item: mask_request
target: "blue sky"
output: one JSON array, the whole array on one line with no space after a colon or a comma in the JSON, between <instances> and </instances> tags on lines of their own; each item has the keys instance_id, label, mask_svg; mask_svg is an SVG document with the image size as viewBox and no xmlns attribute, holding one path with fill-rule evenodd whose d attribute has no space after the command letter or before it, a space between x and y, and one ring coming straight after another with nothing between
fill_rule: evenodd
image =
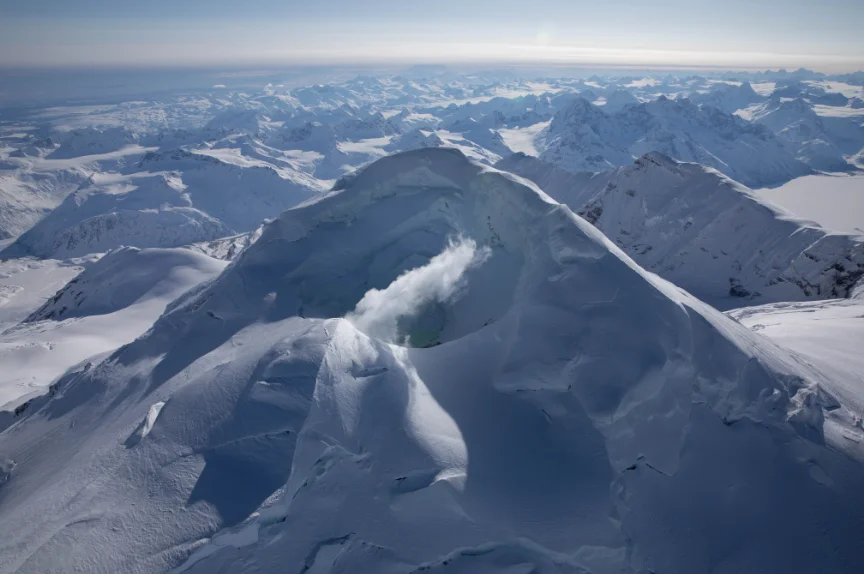
<instances>
[{"instance_id":1,"label":"blue sky","mask_svg":"<svg viewBox=\"0 0 864 574\"><path fill-rule=\"evenodd\" d=\"M133 65L392 63L446 62L536 62L609 65L758 67L803 66L828 70L850 70L864 67L864 0L682 1L582 0L369 0L255 0L246 2L221 0L0 0L0 66Z\"/></svg>"}]
</instances>

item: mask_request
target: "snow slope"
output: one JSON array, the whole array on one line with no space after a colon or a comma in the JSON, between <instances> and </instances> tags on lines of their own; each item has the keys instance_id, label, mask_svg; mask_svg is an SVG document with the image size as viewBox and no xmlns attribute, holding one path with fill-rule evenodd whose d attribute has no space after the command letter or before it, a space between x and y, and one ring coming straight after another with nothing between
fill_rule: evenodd
<instances>
[{"instance_id":1,"label":"snow slope","mask_svg":"<svg viewBox=\"0 0 864 574\"><path fill-rule=\"evenodd\" d=\"M791 155L777 138L766 128L749 124L739 118L710 107L700 108L688 99L671 100L662 96L656 100L636 106L627 106L612 115L582 99L577 99L567 108L557 113L543 134L540 158L571 171L604 171L615 167L629 165L633 159L651 151L661 152L673 158L709 166L746 185L759 186L779 184L809 172L809 168Z\"/></svg>"},{"instance_id":2,"label":"snow slope","mask_svg":"<svg viewBox=\"0 0 864 574\"><path fill-rule=\"evenodd\" d=\"M86 260L42 260L31 258L0 260L0 333L13 326L25 318L59 290L71 279L82 271Z\"/></svg>"},{"instance_id":3,"label":"snow slope","mask_svg":"<svg viewBox=\"0 0 864 574\"><path fill-rule=\"evenodd\" d=\"M758 301L783 301L845 297L864 272L864 243L851 236L826 231L811 222L795 219L781 209L763 200L754 192L712 169L695 164L677 162L657 152L645 155L630 166L592 176L544 170L542 160L515 156L497 165L534 181L555 198L568 204L643 266L720 308L739 307L742 299Z\"/></svg>"},{"instance_id":4,"label":"snow slope","mask_svg":"<svg viewBox=\"0 0 864 574\"><path fill-rule=\"evenodd\" d=\"M218 274L226 263L186 250L178 250L122 248L108 253L97 262L91 264L18 325L0 333L0 360L4 367L0 376L0 410L11 410L29 397L43 393L54 380L82 361L91 360L135 339L147 330L170 302L193 286Z\"/></svg>"},{"instance_id":5,"label":"snow slope","mask_svg":"<svg viewBox=\"0 0 864 574\"><path fill-rule=\"evenodd\" d=\"M138 144L138 135L127 128L121 127L102 129L89 127L73 130L59 136L60 146L48 156L53 159L64 159L103 154L116 151L128 146Z\"/></svg>"},{"instance_id":6,"label":"snow slope","mask_svg":"<svg viewBox=\"0 0 864 574\"><path fill-rule=\"evenodd\" d=\"M254 231L222 238L211 241L191 244L188 248L219 260L230 261L237 257L240 253L260 238L263 228L264 227L260 227Z\"/></svg>"},{"instance_id":7,"label":"snow slope","mask_svg":"<svg viewBox=\"0 0 864 574\"><path fill-rule=\"evenodd\" d=\"M773 97L766 102L746 111L745 117L757 124L766 126L773 131L798 158L815 169L826 171L850 171L856 168L848 161L849 157L861 151L864 146L864 128L858 120L839 117L822 117L816 113L810 103L801 98L786 100Z\"/></svg>"},{"instance_id":8,"label":"snow slope","mask_svg":"<svg viewBox=\"0 0 864 574\"><path fill-rule=\"evenodd\" d=\"M787 348L823 372L826 383L842 402L854 409L860 418L852 423L864 431L860 417L864 410L864 355L860 352L861 343L864 339L864 299L854 299L813 302L784 302L732 310L728 314L751 329Z\"/></svg>"},{"instance_id":9,"label":"snow slope","mask_svg":"<svg viewBox=\"0 0 864 574\"><path fill-rule=\"evenodd\" d=\"M623 110L626 106L637 105L641 102L627 90L623 89L618 89L613 91L606 97L605 102L602 108L605 113L615 113Z\"/></svg>"},{"instance_id":10,"label":"snow slope","mask_svg":"<svg viewBox=\"0 0 864 574\"><path fill-rule=\"evenodd\" d=\"M264 220L315 195L319 190L310 186L307 178L284 173L268 165L238 166L208 155L177 150L162 154L149 154L127 175L112 174L91 178L91 185L83 187L70 196L56 209L2 252L4 256L30 255L61 258L105 251L124 245L140 247L171 247L215 239L253 230Z\"/></svg>"},{"instance_id":11,"label":"snow slope","mask_svg":"<svg viewBox=\"0 0 864 574\"><path fill-rule=\"evenodd\" d=\"M61 177L33 177L14 172L0 171L0 238L15 238L35 224L60 203L66 195L75 189L79 183L66 181Z\"/></svg>"},{"instance_id":12,"label":"snow slope","mask_svg":"<svg viewBox=\"0 0 864 574\"><path fill-rule=\"evenodd\" d=\"M864 236L864 174L845 175L831 174L820 174L795 179L779 187L753 190L761 197L781 207L799 218L815 221L824 228L842 233Z\"/></svg>"},{"instance_id":13,"label":"snow slope","mask_svg":"<svg viewBox=\"0 0 864 574\"><path fill-rule=\"evenodd\" d=\"M854 571L864 558L859 538L864 524L864 451L837 451L822 432L823 406L836 404L819 386L817 372L766 340L639 267L591 226L522 180L471 162L455 149L426 149L386 157L340 183L331 194L282 214L218 278L174 302L148 333L103 361L62 379L51 398L0 434L0 455L5 475L0 491L0 572L66 571L176 572L707 572ZM368 329L384 322L398 331Z\"/></svg>"},{"instance_id":14,"label":"snow slope","mask_svg":"<svg viewBox=\"0 0 864 574\"><path fill-rule=\"evenodd\" d=\"M578 172L572 172L525 153L515 153L504 158L495 164L496 168L525 178L534 183L557 201L568 205L575 211L579 211L596 191L597 184L592 182L605 180L606 173Z\"/></svg>"},{"instance_id":15,"label":"snow slope","mask_svg":"<svg viewBox=\"0 0 864 574\"><path fill-rule=\"evenodd\" d=\"M716 83L709 92L691 94L689 97L694 103L719 109L727 113L732 113L736 111L764 101L766 98L757 94L749 82L745 81L739 85L735 85L726 83Z\"/></svg>"},{"instance_id":16,"label":"snow slope","mask_svg":"<svg viewBox=\"0 0 864 574\"><path fill-rule=\"evenodd\" d=\"M0 238L15 238L30 228L64 200L71 193L84 184L94 175L106 171L116 171L129 162L137 160L139 156L149 150L138 146L127 146L122 149L100 154L58 159L43 153L32 155L11 153L4 159L0 153Z\"/></svg>"}]
</instances>

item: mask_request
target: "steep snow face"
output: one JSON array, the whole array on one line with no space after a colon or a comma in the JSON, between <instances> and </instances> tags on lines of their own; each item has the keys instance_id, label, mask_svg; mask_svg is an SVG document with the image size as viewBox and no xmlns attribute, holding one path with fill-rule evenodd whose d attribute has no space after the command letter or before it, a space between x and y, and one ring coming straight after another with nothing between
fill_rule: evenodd
<instances>
[{"instance_id":1,"label":"steep snow face","mask_svg":"<svg viewBox=\"0 0 864 574\"><path fill-rule=\"evenodd\" d=\"M106 251L124 245L140 247L171 247L211 240L253 230L265 220L313 196L318 190L309 186L304 178L286 179L272 167L254 165L243 167L224 162L214 157L177 150L167 154L149 154L136 167L142 171L126 175L110 175L94 179L93 184L70 195L63 204L2 252L7 256L26 255L61 258Z\"/></svg>"},{"instance_id":2,"label":"steep snow face","mask_svg":"<svg viewBox=\"0 0 864 574\"><path fill-rule=\"evenodd\" d=\"M751 186L778 184L809 172L809 168L792 156L769 130L748 124L736 117L710 107L700 108L687 99L671 100L661 96L657 100L636 106L627 106L617 113L609 114L584 100L577 100L568 108L556 114L543 136L541 158L571 171L602 171L631 164L633 158L652 151L660 152L680 160L700 163L717 169L735 180Z\"/></svg>"},{"instance_id":3,"label":"steep snow face","mask_svg":"<svg viewBox=\"0 0 864 574\"><path fill-rule=\"evenodd\" d=\"M859 538L864 522L862 453L839 454L822 434L823 405L837 405L815 384L820 375L779 348L639 267L583 220L521 180L471 162L454 149L425 149L386 157L340 183L330 195L283 214L215 280L178 299L145 335L95 366L70 374L55 385L54 395L0 435L5 480L0 488L0 562L4 570L24 573L77 568L138 573L240 571L431 572L703 572L724 564L737 572L852 571L864 560ZM391 299L398 309L396 345L356 316L392 317Z\"/></svg>"},{"instance_id":4,"label":"steep snow face","mask_svg":"<svg viewBox=\"0 0 864 574\"><path fill-rule=\"evenodd\" d=\"M728 314L754 331L770 338L778 344L789 349L826 373L825 384L845 405L849 405L859 417L864 411L864 358L860 351L860 344L864 337L864 301L860 298L853 299L798 303L784 302L732 310ZM864 437L864 427L860 419L851 421L854 432L848 438L859 440Z\"/></svg>"},{"instance_id":5,"label":"steep snow face","mask_svg":"<svg viewBox=\"0 0 864 574\"><path fill-rule=\"evenodd\" d=\"M225 267L226 263L186 250L173 250L124 248L109 253L83 271L17 326L0 333L0 361L4 366L0 381L0 410L22 414L28 407L23 401L45 392L54 380L83 361L95 361L122 345L131 342L149 328L169 303L191 287L216 275ZM5 428L4 417L0 415L0 427Z\"/></svg>"},{"instance_id":6,"label":"steep snow face","mask_svg":"<svg viewBox=\"0 0 864 574\"><path fill-rule=\"evenodd\" d=\"M838 408L832 409L826 416L825 432L842 452L847 447L854 448L864 440L864 425L862 417L864 410L864 360L859 346L864 337L864 291L859 287L858 296L847 300L790 303L786 302L732 310L728 314L754 331L774 341L823 373L824 386L837 400Z\"/></svg>"},{"instance_id":7,"label":"steep snow face","mask_svg":"<svg viewBox=\"0 0 864 574\"><path fill-rule=\"evenodd\" d=\"M799 159L816 169L827 171L850 171L856 169L847 156L857 153L864 147L864 129L859 122L849 118L823 117L817 115L810 104L803 99L785 100L778 98L772 98L762 105L746 110L746 116L757 124L765 125L774 132Z\"/></svg>"},{"instance_id":8,"label":"steep snow face","mask_svg":"<svg viewBox=\"0 0 864 574\"><path fill-rule=\"evenodd\" d=\"M552 179L540 160L533 159L531 163L511 161L498 164L543 185L543 189L557 199L567 203L643 266L721 308L739 307L744 301L784 301L846 297L857 280L864 275L864 244L850 235L831 233L810 222L795 219L777 207L761 199L754 192L711 169L695 164L677 162L658 152L641 157L631 166L590 177L583 175L560 176Z\"/></svg>"},{"instance_id":9,"label":"steep snow face","mask_svg":"<svg viewBox=\"0 0 864 574\"><path fill-rule=\"evenodd\" d=\"M632 161L632 155L621 145L622 139L621 129L601 109L580 98L575 100L570 106L557 113L550 124L539 137L542 151L540 157L545 160L572 171L604 171L619 165L625 165Z\"/></svg>"},{"instance_id":10,"label":"steep snow face","mask_svg":"<svg viewBox=\"0 0 864 574\"><path fill-rule=\"evenodd\" d=\"M569 171L530 155L523 153L514 153L495 164L495 168L526 178L548 193L557 201L568 205L575 211L580 211L584 205L596 191L597 182L605 181L606 173L580 172L576 173Z\"/></svg>"}]
</instances>

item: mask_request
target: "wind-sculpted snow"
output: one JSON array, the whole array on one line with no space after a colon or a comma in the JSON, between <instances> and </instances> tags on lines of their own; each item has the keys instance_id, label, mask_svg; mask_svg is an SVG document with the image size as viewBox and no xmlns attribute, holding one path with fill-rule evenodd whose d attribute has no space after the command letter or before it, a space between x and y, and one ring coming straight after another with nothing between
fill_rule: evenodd
<instances>
[{"instance_id":1,"label":"wind-sculpted snow","mask_svg":"<svg viewBox=\"0 0 864 574\"><path fill-rule=\"evenodd\" d=\"M864 524L864 454L852 447L838 453L823 432L824 409L837 405L821 388L822 373L635 264L590 225L525 181L471 162L456 150L428 149L389 156L342 180L331 193L282 214L215 279L177 299L147 333L101 362L69 373L53 386L53 395L0 435L0 571L21 573L60 570L143 572L585 572L855 572L864 557L859 538ZM453 257L448 277L459 276L459 297L430 297L427 309L401 305L409 321L396 324L411 346L382 341L374 330L345 319L370 292L392 294ZM465 266L471 242L487 256L482 264Z\"/></svg>"},{"instance_id":2,"label":"wind-sculpted snow","mask_svg":"<svg viewBox=\"0 0 864 574\"><path fill-rule=\"evenodd\" d=\"M679 163L661 154L651 153L637 160L633 165L597 175L569 174L535 158L512 156L497 165L536 182L553 197L567 204L600 230L641 265L721 308L738 307L748 301L762 302L847 297L853 286L864 274L864 244L853 236L829 232L810 222L796 220L779 208L765 202L750 190L715 171L695 164Z\"/></svg>"}]
</instances>

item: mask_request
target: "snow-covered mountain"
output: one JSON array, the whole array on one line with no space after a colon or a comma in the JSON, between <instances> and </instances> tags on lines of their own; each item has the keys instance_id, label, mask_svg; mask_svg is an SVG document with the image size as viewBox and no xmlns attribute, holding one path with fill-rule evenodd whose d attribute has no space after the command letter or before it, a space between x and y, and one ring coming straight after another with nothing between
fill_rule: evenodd
<instances>
[{"instance_id":1,"label":"snow-covered mountain","mask_svg":"<svg viewBox=\"0 0 864 574\"><path fill-rule=\"evenodd\" d=\"M63 261L53 260L41 260L33 258L19 258L0 261L0 333L16 325L28 316L83 270L83 265L99 256L93 256L83 260L76 259Z\"/></svg>"},{"instance_id":2,"label":"snow-covered mountain","mask_svg":"<svg viewBox=\"0 0 864 574\"><path fill-rule=\"evenodd\" d=\"M510 151L498 132L478 125L470 125L466 122L462 126L464 133L452 132L445 130L432 131L417 129L406 133L387 144L384 149L390 152L439 147L455 149L460 151L472 159L488 165L492 165L501 160L503 155L509 155Z\"/></svg>"},{"instance_id":3,"label":"snow-covered mountain","mask_svg":"<svg viewBox=\"0 0 864 574\"><path fill-rule=\"evenodd\" d=\"M2 252L5 257L28 255L43 257L66 258L107 251L123 245L143 247L170 247L230 235L233 231L222 222L193 207L179 175L160 175L125 179L118 184L92 185L72 193L61 205L19 238Z\"/></svg>"},{"instance_id":4,"label":"snow-covered mountain","mask_svg":"<svg viewBox=\"0 0 864 574\"><path fill-rule=\"evenodd\" d=\"M766 97L758 94L753 88L749 82L745 81L738 85L722 82L713 85L709 91L690 94L689 99L699 105L709 106L723 111L727 113L731 113L765 101Z\"/></svg>"},{"instance_id":5,"label":"snow-covered mountain","mask_svg":"<svg viewBox=\"0 0 864 574\"><path fill-rule=\"evenodd\" d=\"M695 162L715 168L745 185L762 186L781 183L809 172L809 168L792 156L768 129L747 123L739 118L710 107L700 108L687 99L670 100L663 96L656 100L636 106L627 106L617 113L607 114L599 107L581 99L574 101L570 107L556 114L549 126L541 136L542 148L540 158L571 171L601 171L630 164L634 158L652 151L657 151L681 160Z\"/></svg>"},{"instance_id":6,"label":"snow-covered mountain","mask_svg":"<svg viewBox=\"0 0 864 574\"><path fill-rule=\"evenodd\" d=\"M105 171L115 171L122 168L127 161L135 161L147 150L135 145L100 155L85 155L81 157L57 159L52 152L56 147L48 139L25 144L5 155L0 142L0 239L14 238L30 228L54 209L72 192L87 182L90 177ZM63 148L56 148L58 153Z\"/></svg>"},{"instance_id":7,"label":"snow-covered mountain","mask_svg":"<svg viewBox=\"0 0 864 574\"><path fill-rule=\"evenodd\" d=\"M210 241L196 243L186 246L188 248L219 260L230 261L234 259L247 248L260 238L264 227L260 227L254 231L222 238Z\"/></svg>"},{"instance_id":8,"label":"snow-covered mountain","mask_svg":"<svg viewBox=\"0 0 864 574\"><path fill-rule=\"evenodd\" d=\"M762 104L746 110L746 116L756 124L764 125L773 131L799 159L815 169L826 171L848 171L856 169L848 160L849 156L856 154L864 148L864 126L853 118L835 117L824 117L817 115L810 103L801 98L791 99L772 98Z\"/></svg>"},{"instance_id":9,"label":"snow-covered mountain","mask_svg":"<svg viewBox=\"0 0 864 574\"><path fill-rule=\"evenodd\" d=\"M217 275L226 266L225 262L183 249L149 249L121 248L107 254L97 261L89 263L79 274L19 324L0 333L0 361L4 365L0 379L0 429L5 429L14 418L9 418L7 410L19 415L29 407L26 400L45 394L52 382L85 361L97 362L108 353L142 335L162 313L168 304L193 286Z\"/></svg>"},{"instance_id":10,"label":"snow-covered mountain","mask_svg":"<svg viewBox=\"0 0 864 574\"><path fill-rule=\"evenodd\" d=\"M852 412L830 395L831 380L764 338L640 268L589 224L524 181L471 162L456 150L427 149L386 157L341 182L331 194L281 215L218 277L177 300L146 334L100 363L71 372L0 436L0 570L22 573L74 569L133 572L486 572L705 572L720 567L739 572L854 571L864 560L859 534L864 526L864 454Z\"/></svg>"},{"instance_id":11,"label":"snow-covered mountain","mask_svg":"<svg viewBox=\"0 0 864 574\"><path fill-rule=\"evenodd\" d=\"M850 421L853 427L864 429L860 414L864 409L864 357L860 352L860 345L864 337L864 300L860 296L849 299L822 301L796 302L783 302L732 310L727 313L746 326L794 353L824 373L834 384L832 390L843 404L852 406L858 417Z\"/></svg>"},{"instance_id":12,"label":"snow-covered mountain","mask_svg":"<svg viewBox=\"0 0 864 574\"><path fill-rule=\"evenodd\" d=\"M848 235L832 234L811 223L794 220L778 208L766 203L750 190L712 169L696 164L677 162L655 151L640 158L633 165L592 176L545 169L542 160L521 156L511 157L497 165L536 182L555 199L567 203L643 266L715 305L725 308L741 306L741 300L784 301L846 297L857 280L864 275L864 243Z\"/></svg>"},{"instance_id":13,"label":"snow-covered mountain","mask_svg":"<svg viewBox=\"0 0 864 574\"><path fill-rule=\"evenodd\" d=\"M616 113L631 105L637 105L641 102L627 90L621 89L616 89L609 94L605 99L605 103L602 107L603 111L607 113Z\"/></svg>"},{"instance_id":14,"label":"snow-covered mountain","mask_svg":"<svg viewBox=\"0 0 864 574\"><path fill-rule=\"evenodd\" d=\"M598 181L605 180L606 173L580 172L572 172L525 153L516 153L508 156L495 164L496 168L525 178L534 183L557 201L568 205L576 212L580 211L597 187L592 181Z\"/></svg>"},{"instance_id":15,"label":"snow-covered mountain","mask_svg":"<svg viewBox=\"0 0 864 574\"><path fill-rule=\"evenodd\" d=\"M27 142L9 153L9 157L25 158L32 157L41 158L55 151L58 146L51 137L43 139Z\"/></svg>"},{"instance_id":16,"label":"snow-covered mountain","mask_svg":"<svg viewBox=\"0 0 864 574\"><path fill-rule=\"evenodd\" d=\"M281 127L280 122L275 122L258 108L237 110L229 109L219 114L208 122L203 130L207 134L217 137L232 134L244 134L254 136L265 135L270 131Z\"/></svg>"},{"instance_id":17,"label":"snow-covered mountain","mask_svg":"<svg viewBox=\"0 0 864 574\"><path fill-rule=\"evenodd\" d=\"M73 130L60 136L60 146L49 155L53 159L62 159L102 154L119 150L127 146L137 145L139 136L127 128L121 127L102 129L89 127Z\"/></svg>"},{"instance_id":18,"label":"snow-covered mountain","mask_svg":"<svg viewBox=\"0 0 864 574\"><path fill-rule=\"evenodd\" d=\"M61 173L56 175L5 173L0 169L0 239L14 238L29 229L54 209L66 196L77 188L84 178L78 174Z\"/></svg>"},{"instance_id":19,"label":"snow-covered mountain","mask_svg":"<svg viewBox=\"0 0 864 574\"><path fill-rule=\"evenodd\" d=\"M341 138L353 141L391 136L401 133L401 129L394 123L384 118L380 112L379 112L368 115L370 116L346 120L335 125L334 129L337 135Z\"/></svg>"},{"instance_id":20,"label":"snow-covered mountain","mask_svg":"<svg viewBox=\"0 0 864 574\"><path fill-rule=\"evenodd\" d=\"M319 190L309 187L307 179L299 175L288 180L285 173L267 165L240 166L222 161L211 155L176 150L171 152L147 154L131 174L96 177L89 186L83 187L72 194L57 208L3 251L4 256L30 255L63 258L110 250L123 245L139 247L172 247L210 240L254 230L263 221L315 195Z\"/></svg>"}]
</instances>

